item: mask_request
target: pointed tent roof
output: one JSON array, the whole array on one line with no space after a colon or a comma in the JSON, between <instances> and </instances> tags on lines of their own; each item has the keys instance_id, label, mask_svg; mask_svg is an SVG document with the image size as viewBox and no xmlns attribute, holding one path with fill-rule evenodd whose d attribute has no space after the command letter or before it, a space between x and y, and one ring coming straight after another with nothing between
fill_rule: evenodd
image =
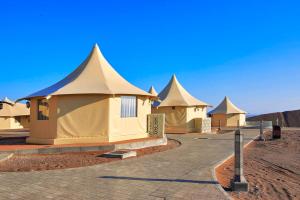
<instances>
[{"instance_id":1,"label":"pointed tent roof","mask_svg":"<svg viewBox=\"0 0 300 200\"><path fill-rule=\"evenodd\" d=\"M149 93L155 96L158 96L158 94L153 86L151 86L148 92Z\"/></svg>"},{"instance_id":2,"label":"pointed tent roof","mask_svg":"<svg viewBox=\"0 0 300 200\"><path fill-rule=\"evenodd\" d=\"M128 94L146 96L153 96L146 92L131 84L126 80L110 65L101 52L97 44L96 43L91 52L84 62L75 70L65 78L53 85L49 87L32 94L23 99L29 99L35 97L42 97L54 95L81 94Z\"/></svg>"},{"instance_id":3,"label":"pointed tent roof","mask_svg":"<svg viewBox=\"0 0 300 200\"><path fill-rule=\"evenodd\" d=\"M27 108L25 104L20 103L16 103L10 100L6 97L4 99L0 101L0 103L3 103L3 107L4 108L0 109L0 117L7 117L22 116L26 116L30 114L29 108Z\"/></svg>"},{"instance_id":4,"label":"pointed tent roof","mask_svg":"<svg viewBox=\"0 0 300 200\"><path fill-rule=\"evenodd\" d=\"M226 96L222 102L213 110L210 112L208 113L211 114L246 114L246 112L240 109L233 104L227 96Z\"/></svg>"},{"instance_id":5,"label":"pointed tent roof","mask_svg":"<svg viewBox=\"0 0 300 200\"><path fill-rule=\"evenodd\" d=\"M4 98L4 99L0 101L1 102L3 103L7 103L12 105L15 103L7 97Z\"/></svg>"},{"instance_id":6,"label":"pointed tent roof","mask_svg":"<svg viewBox=\"0 0 300 200\"><path fill-rule=\"evenodd\" d=\"M164 106L209 106L208 104L197 99L187 92L183 87L178 81L175 75L173 75L171 79L165 88L160 92L158 96L161 101L160 103L155 103L157 104L153 106L163 107Z\"/></svg>"}]
</instances>

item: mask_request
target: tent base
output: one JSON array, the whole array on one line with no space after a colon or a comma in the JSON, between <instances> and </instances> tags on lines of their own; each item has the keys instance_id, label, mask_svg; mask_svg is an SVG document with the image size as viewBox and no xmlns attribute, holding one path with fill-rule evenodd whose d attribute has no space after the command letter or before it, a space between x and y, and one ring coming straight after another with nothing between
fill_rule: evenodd
<instances>
[{"instance_id":1,"label":"tent base","mask_svg":"<svg viewBox=\"0 0 300 200\"><path fill-rule=\"evenodd\" d=\"M192 133L199 132L199 130L193 129L181 128L177 128L171 127L173 128L166 128L165 131L167 134L181 134Z\"/></svg>"},{"instance_id":2,"label":"tent base","mask_svg":"<svg viewBox=\"0 0 300 200\"><path fill-rule=\"evenodd\" d=\"M33 144L45 144L50 145L69 144L77 144L96 143L106 143L108 142L108 138L104 137L89 137L71 138L63 138L49 139L35 138L29 137L26 139L26 143Z\"/></svg>"}]
</instances>

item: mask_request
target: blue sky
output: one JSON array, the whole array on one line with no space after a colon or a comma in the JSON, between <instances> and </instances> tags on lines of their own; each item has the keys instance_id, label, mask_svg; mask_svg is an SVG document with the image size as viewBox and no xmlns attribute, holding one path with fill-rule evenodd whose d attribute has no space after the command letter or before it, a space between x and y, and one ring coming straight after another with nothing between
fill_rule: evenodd
<instances>
[{"instance_id":1,"label":"blue sky","mask_svg":"<svg viewBox=\"0 0 300 200\"><path fill-rule=\"evenodd\" d=\"M57 82L73 70L86 58L94 43L98 43L104 55L119 73L132 83L147 91L152 84L159 91L165 86L174 73L186 89L194 96L215 106L227 95L240 107L252 114L295 109L300 109L300 1L229 1L205 1L147 0L77 1L29 1L1 0L0 5L0 58L1 74L0 83L1 87L0 97L7 96L14 99L24 96Z\"/></svg>"}]
</instances>

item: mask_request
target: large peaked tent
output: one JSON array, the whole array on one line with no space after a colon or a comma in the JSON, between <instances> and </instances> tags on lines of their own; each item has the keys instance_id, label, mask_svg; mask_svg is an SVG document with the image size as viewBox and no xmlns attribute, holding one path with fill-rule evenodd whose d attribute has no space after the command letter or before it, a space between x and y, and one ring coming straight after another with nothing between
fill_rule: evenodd
<instances>
[{"instance_id":1,"label":"large peaked tent","mask_svg":"<svg viewBox=\"0 0 300 200\"><path fill-rule=\"evenodd\" d=\"M152 113L165 113L166 132L171 133L183 133L197 131L195 125L195 118L207 118L207 110L208 104L202 101L201 101L194 97L180 84L175 75L173 75L171 79L164 89L160 92L158 96L161 101L157 101L153 104Z\"/></svg>"},{"instance_id":2,"label":"large peaked tent","mask_svg":"<svg viewBox=\"0 0 300 200\"><path fill-rule=\"evenodd\" d=\"M245 121L246 117L245 118L246 112L242 110L233 104L230 99L226 96L220 104L213 110L209 112L212 118L212 126L217 127L217 126L228 127L234 127L238 125L241 126L245 125Z\"/></svg>"},{"instance_id":3,"label":"large peaked tent","mask_svg":"<svg viewBox=\"0 0 300 200\"><path fill-rule=\"evenodd\" d=\"M30 95L24 98L30 100L31 108L31 132L30 136L26 141L30 143L54 144L73 143L83 143L108 142L132 139L143 138L147 137L147 114L151 114L151 99L155 97L131 84L115 71L105 58L96 44L86 60L74 71L65 78L57 83L51 86Z\"/></svg>"}]
</instances>

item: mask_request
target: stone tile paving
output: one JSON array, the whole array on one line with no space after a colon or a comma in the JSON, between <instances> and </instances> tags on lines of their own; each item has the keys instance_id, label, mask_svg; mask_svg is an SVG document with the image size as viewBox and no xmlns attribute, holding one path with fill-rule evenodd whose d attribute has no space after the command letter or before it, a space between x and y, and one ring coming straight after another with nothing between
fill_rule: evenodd
<instances>
[{"instance_id":1,"label":"stone tile paving","mask_svg":"<svg viewBox=\"0 0 300 200\"><path fill-rule=\"evenodd\" d=\"M226 199L223 193L217 189L216 184L211 175L211 169L214 165L228 156L233 152L233 133L221 135L196 134L192 134L178 135L169 135L170 138L176 139L182 142L181 146L175 149L147 156L93 166L72 169L31 172L17 172L0 173L0 200L17 199L27 199L34 200L45 199L68 200L93 199L97 200L102 199L135 200L139 199L144 200L157 200L170 199L174 200L185 199ZM245 141L249 140L253 138L258 134L258 130L245 130ZM194 139L199 137L208 139Z\"/></svg>"}]
</instances>

